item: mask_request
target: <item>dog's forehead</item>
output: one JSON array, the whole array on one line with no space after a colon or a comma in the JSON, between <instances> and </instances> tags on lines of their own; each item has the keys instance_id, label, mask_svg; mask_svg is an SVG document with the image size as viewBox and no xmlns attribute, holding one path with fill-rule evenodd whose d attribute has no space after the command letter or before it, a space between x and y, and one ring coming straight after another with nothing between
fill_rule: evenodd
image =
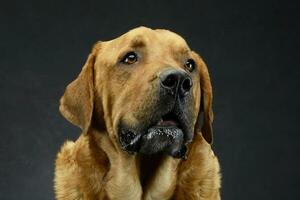
<instances>
[{"instance_id":1,"label":"dog's forehead","mask_svg":"<svg viewBox=\"0 0 300 200\"><path fill-rule=\"evenodd\" d=\"M119 37L107 42L109 45L122 47L125 46L138 47L142 47L154 45L165 48L169 48L173 50L177 50L181 52L190 51L189 47L186 42L182 37L175 33L168 30L162 29L155 29L155 30L145 27L140 27L133 29L124 34Z\"/></svg>"}]
</instances>

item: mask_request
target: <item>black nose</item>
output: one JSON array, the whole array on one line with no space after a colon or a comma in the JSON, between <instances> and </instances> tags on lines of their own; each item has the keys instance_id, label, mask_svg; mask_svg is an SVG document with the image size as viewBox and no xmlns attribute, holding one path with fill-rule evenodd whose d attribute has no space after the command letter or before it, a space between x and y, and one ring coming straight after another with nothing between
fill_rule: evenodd
<instances>
[{"instance_id":1,"label":"black nose","mask_svg":"<svg viewBox=\"0 0 300 200\"><path fill-rule=\"evenodd\" d=\"M182 96L187 96L185 95L189 94L191 87L192 89L193 82L192 84L192 80L190 77L186 72L178 70L172 69L168 69L160 74L160 79L161 87L173 95L177 95L178 94Z\"/></svg>"}]
</instances>

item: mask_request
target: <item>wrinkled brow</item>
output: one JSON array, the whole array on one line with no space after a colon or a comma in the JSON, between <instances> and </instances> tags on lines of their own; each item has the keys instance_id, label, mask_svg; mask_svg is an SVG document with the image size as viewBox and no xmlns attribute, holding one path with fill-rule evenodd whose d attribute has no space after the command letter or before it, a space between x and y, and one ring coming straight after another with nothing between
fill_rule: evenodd
<instances>
[{"instance_id":1,"label":"wrinkled brow","mask_svg":"<svg viewBox=\"0 0 300 200\"><path fill-rule=\"evenodd\" d=\"M176 48L172 48L172 50L171 50L173 54L177 55L186 56L190 55L191 51L189 48L185 47L178 47Z\"/></svg>"},{"instance_id":2,"label":"wrinkled brow","mask_svg":"<svg viewBox=\"0 0 300 200\"><path fill-rule=\"evenodd\" d=\"M132 40L130 44L130 47L135 48L141 48L146 46L146 42L145 41L141 35L137 35L139 36L135 36Z\"/></svg>"}]
</instances>

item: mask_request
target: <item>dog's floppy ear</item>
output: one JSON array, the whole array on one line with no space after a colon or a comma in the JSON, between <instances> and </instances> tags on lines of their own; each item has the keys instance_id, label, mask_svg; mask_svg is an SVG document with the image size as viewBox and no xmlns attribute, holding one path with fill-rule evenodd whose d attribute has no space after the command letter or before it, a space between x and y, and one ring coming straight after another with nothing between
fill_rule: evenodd
<instances>
[{"instance_id":1,"label":"dog's floppy ear","mask_svg":"<svg viewBox=\"0 0 300 200\"><path fill-rule=\"evenodd\" d=\"M200 105L200 109L199 111L197 125L199 130L200 128L202 135L206 141L210 144L212 144L213 140L213 131L212 126L213 120L212 99L213 99L212 88L209 73L206 65L200 56L196 54L197 59L197 63L200 76L201 99ZM200 116L202 112L203 114L203 120L202 127L198 127L200 126Z\"/></svg>"},{"instance_id":2,"label":"dog's floppy ear","mask_svg":"<svg viewBox=\"0 0 300 200\"><path fill-rule=\"evenodd\" d=\"M69 121L82 129L83 133L87 132L90 126L92 118L94 106L94 65L98 48L96 48L97 44L96 44L91 52L88 57L86 62L77 78L72 82L68 85L63 95L60 100L60 104L59 109L62 115Z\"/></svg>"}]
</instances>

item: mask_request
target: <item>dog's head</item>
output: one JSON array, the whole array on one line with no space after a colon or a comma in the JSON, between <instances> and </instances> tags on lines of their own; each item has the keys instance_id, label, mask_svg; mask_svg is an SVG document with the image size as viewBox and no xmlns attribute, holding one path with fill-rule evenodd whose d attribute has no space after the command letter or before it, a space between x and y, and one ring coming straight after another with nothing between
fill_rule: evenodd
<instances>
[{"instance_id":1,"label":"dog's head","mask_svg":"<svg viewBox=\"0 0 300 200\"><path fill-rule=\"evenodd\" d=\"M213 119L212 104L212 90L209 75L205 63L195 52L191 51L183 38L172 32L165 30L154 30L143 27L132 30L114 40L96 43L77 79L69 84L61 100L60 110L64 117L74 124L82 128L84 133L88 132L89 128L105 129L111 139L116 140L123 149L129 152L137 152L151 154L158 152L165 152L174 157L185 157L186 145L192 141L194 134L198 129L200 115L203 111L202 135L208 143L212 143L212 123Z\"/></svg>"}]
</instances>

